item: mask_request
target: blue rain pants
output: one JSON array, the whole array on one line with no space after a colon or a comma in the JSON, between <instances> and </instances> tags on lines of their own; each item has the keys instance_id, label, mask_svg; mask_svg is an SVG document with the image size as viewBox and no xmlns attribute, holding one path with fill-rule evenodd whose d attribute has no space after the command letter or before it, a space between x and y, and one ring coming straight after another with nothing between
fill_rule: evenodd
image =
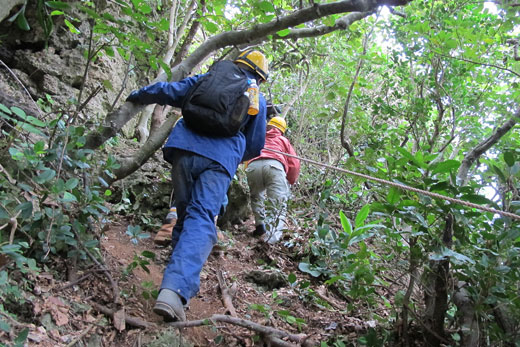
<instances>
[{"instance_id":1,"label":"blue rain pants","mask_svg":"<svg viewBox=\"0 0 520 347\"><path fill-rule=\"evenodd\" d=\"M198 293L200 285L200 273L214 245L217 241L217 234L214 219L218 214L222 203L227 192L231 179L230 175L224 167L215 161L191 152L178 149L173 151L172 170L172 178L175 195L175 205L177 209L178 218L173 231L172 240L173 252L164 273L161 289L170 289L180 295L185 304Z\"/></svg>"}]
</instances>

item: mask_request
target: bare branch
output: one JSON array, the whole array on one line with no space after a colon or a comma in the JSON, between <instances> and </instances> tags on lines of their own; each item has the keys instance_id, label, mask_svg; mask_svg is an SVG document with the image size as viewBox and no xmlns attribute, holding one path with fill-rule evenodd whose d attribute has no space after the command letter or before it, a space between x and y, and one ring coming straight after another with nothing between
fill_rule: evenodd
<instances>
[{"instance_id":1,"label":"bare branch","mask_svg":"<svg viewBox=\"0 0 520 347\"><path fill-rule=\"evenodd\" d=\"M515 112L515 113L510 119L506 121L503 125L496 129L494 133L489 137L476 146L473 150L468 153L463 160L458 172L457 177L460 185L464 185L467 181L468 172L471 167L476 160L484 153L499 141L507 132L513 128L520 119L520 109Z\"/></svg>"},{"instance_id":2,"label":"bare branch","mask_svg":"<svg viewBox=\"0 0 520 347\"><path fill-rule=\"evenodd\" d=\"M293 334L271 327L262 325L249 320L223 315L215 314L206 319L182 322L178 322L170 323L169 326L178 328L202 326L207 324L208 321L228 323L246 328L265 335L269 335L278 338L287 338L291 341L304 345L308 338L308 336L304 334Z\"/></svg>"},{"instance_id":3,"label":"bare branch","mask_svg":"<svg viewBox=\"0 0 520 347\"><path fill-rule=\"evenodd\" d=\"M520 78L520 74L512 70L498 65L486 63L479 62L464 58L451 56L450 55L446 55L439 52L435 53L439 55L448 58L463 61L477 65L492 67L501 70L506 71Z\"/></svg>"}]
</instances>

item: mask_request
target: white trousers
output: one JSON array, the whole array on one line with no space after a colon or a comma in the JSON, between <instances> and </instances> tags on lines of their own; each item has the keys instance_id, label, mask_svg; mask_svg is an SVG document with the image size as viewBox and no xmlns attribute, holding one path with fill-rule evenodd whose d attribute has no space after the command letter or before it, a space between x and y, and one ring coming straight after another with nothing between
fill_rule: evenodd
<instances>
[{"instance_id":1,"label":"white trousers","mask_svg":"<svg viewBox=\"0 0 520 347\"><path fill-rule=\"evenodd\" d=\"M290 196L290 188L283 165L279 161L272 159L258 159L249 164L246 171L251 197L251 205L255 220L255 225L264 224L267 232L263 237L265 242L272 243L276 243L281 239L285 226L285 222L287 210L287 201Z\"/></svg>"}]
</instances>

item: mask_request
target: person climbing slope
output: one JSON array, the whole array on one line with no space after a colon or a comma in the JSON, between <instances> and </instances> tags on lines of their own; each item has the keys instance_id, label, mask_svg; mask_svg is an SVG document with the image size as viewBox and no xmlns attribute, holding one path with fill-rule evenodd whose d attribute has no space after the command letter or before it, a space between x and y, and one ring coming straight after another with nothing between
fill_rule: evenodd
<instances>
[{"instance_id":1,"label":"person climbing slope","mask_svg":"<svg viewBox=\"0 0 520 347\"><path fill-rule=\"evenodd\" d=\"M287 206L287 201L290 195L290 186L296 182L300 172L300 163L298 159L269 151L264 149L259 156L249 161L246 169L246 173L251 196L251 204L255 220L255 229L253 236L260 237L265 241L272 244L277 242L281 239L285 225ZM264 148L271 149L290 154L296 155L295 151L290 142L284 135L288 125L281 116L275 116L268 123ZM266 212L265 200L266 194L269 201L269 205Z\"/></svg>"},{"instance_id":2,"label":"person climbing slope","mask_svg":"<svg viewBox=\"0 0 520 347\"><path fill-rule=\"evenodd\" d=\"M132 92L126 101L144 104L158 103L162 105L166 104L182 108L183 117L173 129L163 149L164 158L172 164L172 180L178 218L173 232L180 236L172 241L173 251L164 273L160 291L153 310L166 321L186 320L183 306L199 291L201 270L217 240L217 235L214 220L220 209L231 180L240 162L251 159L259 154L264 145L266 122L266 100L258 90L258 86L268 79L268 63L264 54L256 50L242 52L234 62L222 61L215 64L208 73L186 78L177 82L159 82ZM250 100L245 91L257 87L249 95L256 96ZM252 100L255 112L249 112Z\"/></svg>"}]
</instances>

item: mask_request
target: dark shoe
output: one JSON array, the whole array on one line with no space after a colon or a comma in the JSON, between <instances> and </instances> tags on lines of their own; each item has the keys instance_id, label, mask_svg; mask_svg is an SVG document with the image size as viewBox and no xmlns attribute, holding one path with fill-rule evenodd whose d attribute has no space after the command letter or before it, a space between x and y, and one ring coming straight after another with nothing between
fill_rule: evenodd
<instances>
[{"instance_id":1,"label":"dark shoe","mask_svg":"<svg viewBox=\"0 0 520 347\"><path fill-rule=\"evenodd\" d=\"M261 225L256 226L254 233L253 231L253 236L255 237L259 237L265 234L266 232L266 230L264 224L259 224Z\"/></svg>"},{"instance_id":2,"label":"dark shoe","mask_svg":"<svg viewBox=\"0 0 520 347\"><path fill-rule=\"evenodd\" d=\"M181 298L174 291L167 289L162 289L160 292L153 310L157 315L162 316L165 322L186 321L186 317L183 306Z\"/></svg>"}]
</instances>

